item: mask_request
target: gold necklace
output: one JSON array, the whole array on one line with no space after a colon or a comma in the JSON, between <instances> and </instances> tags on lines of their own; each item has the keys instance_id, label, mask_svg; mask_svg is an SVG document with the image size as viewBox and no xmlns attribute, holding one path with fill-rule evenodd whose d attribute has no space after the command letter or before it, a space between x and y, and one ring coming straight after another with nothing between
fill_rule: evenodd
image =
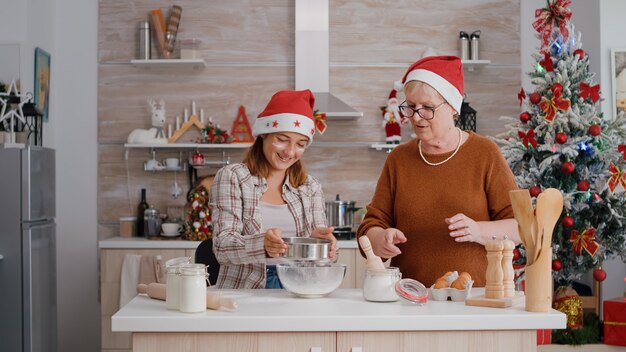
<instances>
[{"instance_id":1,"label":"gold necklace","mask_svg":"<svg viewBox=\"0 0 626 352\"><path fill-rule=\"evenodd\" d=\"M459 140L455 150L454 151L449 157L444 160L440 162L434 163L429 162L424 156L422 150L421 145L421 141L422 140L418 141L418 147L419 153L423 161L427 164L431 166L436 166L441 165L445 163L450 160L450 159L456 155L460 148L462 140L462 130L459 128L457 128L459 132Z\"/></svg>"}]
</instances>

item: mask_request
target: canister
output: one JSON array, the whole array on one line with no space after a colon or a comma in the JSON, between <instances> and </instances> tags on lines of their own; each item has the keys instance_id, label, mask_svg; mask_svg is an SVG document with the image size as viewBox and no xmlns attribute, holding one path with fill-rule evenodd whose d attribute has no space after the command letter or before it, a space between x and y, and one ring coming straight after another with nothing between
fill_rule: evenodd
<instances>
[{"instance_id":1,"label":"canister","mask_svg":"<svg viewBox=\"0 0 626 352\"><path fill-rule=\"evenodd\" d=\"M470 56L470 49L469 36L467 32L461 31L459 36L460 44L460 56L462 60L468 60Z\"/></svg>"},{"instance_id":2,"label":"canister","mask_svg":"<svg viewBox=\"0 0 626 352\"><path fill-rule=\"evenodd\" d=\"M143 21L139 23L139 59L146 60L151 60L151 30L149 21Z\"/></svg>"},{"instance_id":3,"label":"canister","mask_svg":"<svg viewBox=\"0 0 626 352\"><path fill-rule=\"evenodd\" d=\"M180 42L180 51L181 59L196 59L200 58L198 49L202 40L195 38L190 39L182 39Z\"/></svg>"},{"instance_id":4,"label":"canister","mask_svg":"<svg viewBox=\"0 0 626 352\"><path fill-rule=\"evenodd\" d=\"M180 266L190 264L190 257L178 257L169 260L165 262L166 280L166 305L167 309L179 309L180 285L181 278L180 275Z\"/></svg>"},{"instance_id":5,"label":"canister","mask_svg":"<svg viewBox=\"0 0 626 352\"><path fill-rule=\"evenodd\" d=\"M179 308L181 312L195 313L196 312L202 312L206 310L206 291L208 275L206 269L206 265L202 264L188 264L180 266L180 287Z\"/></svg>"},{"instance_id":6,"label":"canister","mask_svg":"<svg viewBox=\"0 0 626 352\"><path fill-rule=\"evenodd\" d=\"M470 56L471 60L479 60L479 41L481 32L479 29L478 31L474 31L470 36Z\"/></svg>"},{"instance_id":7,"label":"canister","mask_svg":"<svg viewBox=\"0 0 626 352\"><path fill-rule=\"evenodd\" d=\"M129 216L127 217L120 217L119 232L120 230L120 237L132 237L135 231L135 223L137 219L137 218L133 216Z\"/></svg>"},{"instance_id":8,"label":"canister","mask_svg":"<svg viewBox=\"0 0 626 352\"><path fill-rule=\"evenodd\" d=\"M144 211L144 237L154 237L160 235L161 223L160 213L159 210L152 207L149 208Z\"/></svg>"},{"instance_id":9,"label":"canister","mask_svg":"<svg viewBox=\"0 0 626 352\"><path fill-rule=\"evenodd\" d=\"M390 267L383 271L377 271L368 269L366 270L363 285L363 295L366 300L377 302L390 302L397 301L399 298L396 292L395 287L396 283L401 279L401 273L397 267Z\"/></svg>"}]
</instances>

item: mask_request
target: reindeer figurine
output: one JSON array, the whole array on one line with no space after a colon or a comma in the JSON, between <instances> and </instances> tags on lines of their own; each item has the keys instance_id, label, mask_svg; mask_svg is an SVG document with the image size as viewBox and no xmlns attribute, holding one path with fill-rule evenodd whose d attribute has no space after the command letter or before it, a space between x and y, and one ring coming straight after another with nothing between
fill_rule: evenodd
<instances>
[{"instance_id":1,"label":"reindeer figurine","mask_svg":"<svg viewBox=\"0 0 626 352\"><path fill-rule=\"evenodd\" d=\"M164 134L163 127L165 123L165 104L163 99L160 99L158 102L154 99L148 99L147 102L151 106L152 116L152 125L156 130L155 138L167 138Z\"/></svg>"}]
</instances>

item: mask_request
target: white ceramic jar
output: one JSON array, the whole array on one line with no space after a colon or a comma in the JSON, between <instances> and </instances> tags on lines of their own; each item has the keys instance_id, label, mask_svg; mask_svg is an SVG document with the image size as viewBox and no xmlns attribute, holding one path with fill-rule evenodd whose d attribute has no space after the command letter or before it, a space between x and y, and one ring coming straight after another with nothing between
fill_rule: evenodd
<instances>
[{"instance_id":1,"label":"white ceramic jar","mask_svg":"<svg viewBox=\"0 0 626 352\"><path fill-rule=\"evenodd\" d=\"M363 295L366 300L378 302L390 302L397 301L399 298L395 290L395 285L401 278L401 274L398 268L394 267L390 267L383 271L373 271L368 269L365 273L365 276L363 286Z\"/></svg>"},{"instance_id":2,"label":"white ceramic jar","mask_svg":"<svg viewBox=\"0 0 626 352\"><path fill-rule=\"evenodd\" d=\"M165 270L166 272L166 305L167 309L179 309L180 283L180 268L182 265L186 265L190 263L190 257L178 257L167 261Z\"/></svg>"},{"instance_id":3,"label":"white ceramic jar","mask_svg":"<svg viewBox=\"0 0 626 352\"><path fill-rule=\"evenodd\" d=\"M207 293L206 289L207 276L206 265L202 264L188 264L180 267L180 287L179 308L181 312L190 312L188 313L202 312L206 310L206 299Z\"/></svg>"}]
</instances>

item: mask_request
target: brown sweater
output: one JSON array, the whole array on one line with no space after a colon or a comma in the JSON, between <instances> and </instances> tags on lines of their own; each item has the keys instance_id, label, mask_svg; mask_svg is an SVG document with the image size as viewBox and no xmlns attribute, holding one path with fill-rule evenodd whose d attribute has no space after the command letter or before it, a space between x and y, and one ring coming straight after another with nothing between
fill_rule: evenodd
<instances>
[{"instance_id":1,"label":"brown sweater","mask_svg":"<svg viewBox=\"0 0 626 352\"><path fill-rule=\"evenodd\" d=\"M428 287L448 271L467 271L475 281L473 286L484 287L487 262L485 247L476 243L458 243L450 236L444 219L461 212L476 221L483 221L513 218L508 192L517 188L512 172L496 144L482 136L469 132L469 137L452 159L439 166L428 166L420 157L415 139L397 147L389 154L378 181L372 201L367 207L367 213L358 230L358 236L364 235L371 227L396 228L403 232L407 239L406 243L397 245L402 253L392 259L391 265L400 269L403 278L416 279ZM424 154L428 162L439 162L449 157L451 153L432 155ZM495 234L499 238L507 234Z\"/></svg>"}]
</instances>

